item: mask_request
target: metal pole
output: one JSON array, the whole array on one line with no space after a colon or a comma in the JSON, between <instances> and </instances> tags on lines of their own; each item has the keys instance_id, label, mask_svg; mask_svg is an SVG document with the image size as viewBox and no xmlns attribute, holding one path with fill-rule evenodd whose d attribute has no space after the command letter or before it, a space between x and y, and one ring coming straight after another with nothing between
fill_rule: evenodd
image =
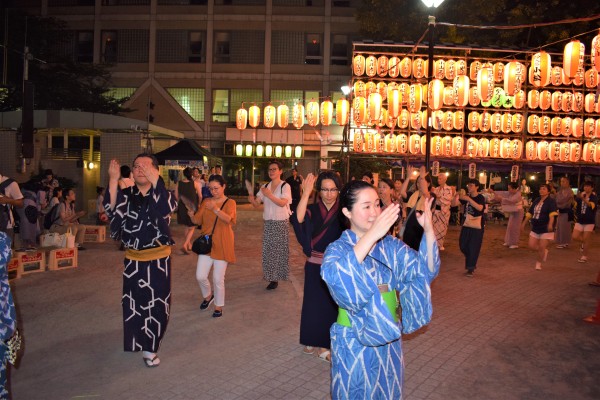
<instances>
[{"instance_id":1,"label":"metal pole","mask_svg":"<svg viewBox=\"0 0 600 400\"><path fill-rule=\"evenodd\" d=\"M429 16L428 19L429 42L428 51L428 76L427 80L428 88L428 98L429 96L429 83L431 82L434 69L434 58L433 60L434 52L434 40L435 20L435 16ZM431 145L430 147L431 139L431 110L428 104L428 99L425 99L427 106L426 110L427 112L426 142L425 157L425 167L428 172L430 168L430 159Z\"/></svg>"}]
</instances>

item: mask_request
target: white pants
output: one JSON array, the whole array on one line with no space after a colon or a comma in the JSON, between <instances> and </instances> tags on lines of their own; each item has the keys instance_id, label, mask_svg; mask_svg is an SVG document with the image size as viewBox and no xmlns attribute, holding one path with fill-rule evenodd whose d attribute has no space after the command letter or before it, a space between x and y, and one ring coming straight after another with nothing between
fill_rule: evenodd
<instances>
[{"instance_id":1,"label":"white pants","mask_svg":"<svg viewBox=\"0 0 600 400\"><path fill-rule=\"evenodd\" d=\"M220 307L224 307L225 289L224 280L228 262L223 260L213 260L209 255L198 255L196 278L198 280L203 297L207 298L212 292L210 283L208 277L211 268L214 263L213 276L214 296L215 306Z\"/></svg>"}]
</instances>

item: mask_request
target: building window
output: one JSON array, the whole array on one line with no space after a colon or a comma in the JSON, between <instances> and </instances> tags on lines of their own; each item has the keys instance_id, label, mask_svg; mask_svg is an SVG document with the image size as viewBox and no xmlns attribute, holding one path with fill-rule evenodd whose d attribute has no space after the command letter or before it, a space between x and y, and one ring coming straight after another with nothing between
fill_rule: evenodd
<instances>
[{"instance_id":1,"label":"building window","mask_svg":"<svg viewBox=\"0 0 600 400\"><path fill-rule=\"evenodd\" d=\"M93 62L93 31L81 31L76 34L78 35L76 57L76 61L82 63L89 63Z\"/></svg>"},{"instance_id":2,"label":"building window","mask_svg":"<svg viewBox=\"0 0 600 400\"><path fill-rule=\"evenodd\" d=\"M271 101L274 106L284 103L289 106L291 106L296 103L304 101L304 92L301 90L271 90L270 97Z\"/></svg>"},{"instance_id":3,"label":"building window","mask_svg":"<svg viewBox=\"0 0 600 400\"><path fill-rule=\"evenodd\" d=\"M264 46L265 38L264 31L234 31L222 32L215 32L214 47L214 63L249 64L264 64Z\"/></svg>"},{"instance_id":4,"label":"building window","mask_svg":"<svg viewBox=\"0 0 600 400\"><path fill-rule=\"evenodd\" d=\"M303 32L279 31L272 31L272 41L271 50L272 64L304 64L305 60L303 56L304 54L304 42L305 38Z\"/></svg>"},{"instance_id":5,"label":"building window","mask_svg":"<svg viewBox=\"0 0 600 400\"><path fill-rule=\"evenodd\" d=\"M322 62L322 50L321 44L322 40L320 34L307 34L305 44L305 64L320 65Z\"/></svg>"},{"instance_id":6,"label":"building window","mask_svg":"<svg viewBox=\"0 0 600 400\"><path fill-rule=\"evenodd\" d=\"M183 30L157 30L156 62L163 63L199 63L204 61L203 45L205 36L204 32L199 32Z\"/></svg>"},{"instance_id":7,"label":"building window","mask_svg":"<svg viewBox=\"0 0 600 400\"><path fill-rule=\"evenodd\" d=\"M101 58L104 63L117 63L117 48L118 40L117 31L102 31L102 56Z\"/></svg>"},{"instance_id":8,"label":"building window","mask_svg":"<svg viewBox=\"0 0 600 400\"><path fill-rule=\"evenodd\" d=\"M94 6L95 4L95 0L48 0L48 5L49 7L60 6L66 7L67 6Z\"/></svg>"},{"instance_id":9,"label":"building window","mask_svg":"<svg viewBox=\"0 0 600 400\"><path fill-rule=\"evenodd\" d=\"M196 88L168 88L166 89L169 93L186 112L196 121L204 121L204 114L205 106L204 108L205 91L204 89Z\"/></svg>"},{"instance_id":10,"label":"building window","mask_svg":"<svg viewBox=\"0 0 600 400\"><path fill-rule=\"evenodd\" d=\"M349 65L349 54L348 35L332 35L331 56L331 65L340 65L344 66Z\"/></svg>"},{"instance_id":11,"label":"building window","mask_svg":"<svg viewBox=\"0 0 600 400\"><path fill-rule=\"evenodd\" d=\"M214 46L215 50L214 63L230 63L230 32L215 32L214 36L215 38Z\"/></svg>"},{"instance_id":12,"label":"building window","mask_svg":"<svg viewBox=\"0 0 600 400\"><path fill-rule=\"evenodd\" d=\"M219 90L213 90L213 96L212 119L213 122L229 122L229 90L217 89Z\"/></svg>"},{"instance_id":13,"label":"building window","mask_svg":"<svg viewBox=\"0 0 600 400\"><path fill-rule=\"evenodd\" d=\"M246 109L254 103L262 103L262 90L258 89L218 89L213 90L212 121L215 122L226 122L235 121L237 111L243 104Z\"/></svg>"},{"instance_id":14,"label":"building window","mask_svg":"<svg viewBox=\"0 0 600 400\"><path fill-rule=\"evenodd\" d=\"M147 63L149 51L149 30L120 30L118 31L102 31L102 61L108 63Z\"/></svg>"}]
</instances>

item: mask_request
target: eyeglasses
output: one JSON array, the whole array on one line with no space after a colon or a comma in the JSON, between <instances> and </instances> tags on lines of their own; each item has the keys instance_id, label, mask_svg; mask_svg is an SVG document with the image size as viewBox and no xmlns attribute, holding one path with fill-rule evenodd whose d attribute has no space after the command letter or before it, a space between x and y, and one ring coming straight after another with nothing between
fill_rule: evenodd
<instances>
[{"instance_id":1,"label":"eyeglasses","mask_svg":"<svg viewBox=\"0 0 600 400\"><path fill-rule=\"evenodd\" d=\"M319 190L321 191L319 192L326 193L335 193L339 191L337 188L328 189L324 188L323 188Z\"/></svg>"}]
</instances>

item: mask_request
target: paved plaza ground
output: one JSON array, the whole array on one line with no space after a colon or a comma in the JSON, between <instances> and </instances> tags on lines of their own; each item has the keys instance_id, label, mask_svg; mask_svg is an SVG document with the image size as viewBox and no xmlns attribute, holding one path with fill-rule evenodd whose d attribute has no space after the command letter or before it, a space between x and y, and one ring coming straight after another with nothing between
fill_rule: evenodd
<instances>
[{"instance_id":1,"label":"paved plaza ground","mask_svg":"<svg viewBox=\"0 0 600 400\"><path fill-rule=\"evenodd\" d=\"M80 253L79 268L26 275L13 282L20 326L26 343L18 368L10 371L13 400L94 399L329 399L329 365L314 356L304 355L298 341L304 258L292 232L290 241L291 281L280 283L278 290L266 291L261 271L262 214L239 205L236 232L237 263L228 268L226 280L226 304L223 318L213 319L210 311L199 312L201 296L195 277L195 255L182 256L175 250L172 273L172 308L169 326L160 352L161 366L153 369L145 368L140 354L122 352L121 288L122 254L113 242L86 244L87 250ZM509 250L502 246L505 225L493 223L486 228L482 252L474 278L464 277L464 259L458 249L458 227L451 227L442 260L441 273L432 286L434 313L430 326L403 339L406 366L404 396L407 400L488 399L600 399L600 325L585 324L581 319L594 312L600 289L588 286L600 267L600 234L595 234L588 264L577 264L578 247L563 250L551 249L543 271L534 271L535 254L526 248L525 233L519 249ZM173 225L175 239L181 244L183 228Z\"/></svg>"}]
</instances>

